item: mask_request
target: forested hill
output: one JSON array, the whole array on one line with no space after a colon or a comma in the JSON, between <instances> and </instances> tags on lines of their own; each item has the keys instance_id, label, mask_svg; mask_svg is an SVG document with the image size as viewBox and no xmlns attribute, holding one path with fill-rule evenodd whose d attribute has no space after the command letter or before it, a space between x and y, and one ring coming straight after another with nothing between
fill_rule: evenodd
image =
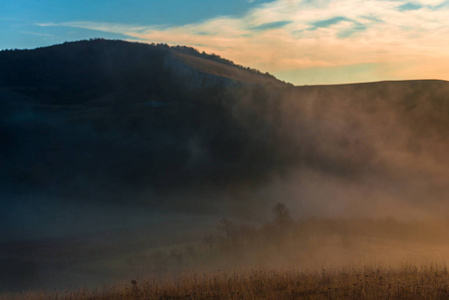
<instances>
[{"instance_id":1,"label":"forested hill","mask_svg":"<svg viewBox=\"0 0 449 300\"><path fill-rule=\"evenodd\" d=\"M314 204L316 195L309 181L322 182L320 189L331 195L338 195L333 189L334 179L362 187L369 179L371 187L393 184L408 193L403 198L420 197L430 191L435 198L442 199L447 191L449 138L449 83L442 81L407 81L328 86L296 87L254 70L238 66L223 58L198 52L192 48L142 44L119 41L95 40L70 43L32 50L0 51L0 161L0 190L4 199L16 199L18 195L35 195L80 201L132 201L137 198L164 204L189 202L192 210L210 201L236 201L244 204L249 193L274 182L294 182L298 195ZM422 176L427 178L422 185L413 185ZM265 201L270 194L263 199L253 195L253 201ZM385 193L398 193L391 186Z\"/></svg>"},{"instance_id":2,"label":"forested hill","mask_svg":"<svg viewBox=\"0 0 449 300\"><path fill-rule=\"evenodd\" d=\"M174 47L104 40L95 40L66 43L50 47L28 50L0 51L0 134L3 144L0 150L2 191L25 193L32 192L59 194L63 192L65 196L79 198L94 198L105 191L120 196L122 191L148 189L162 190L174 187L224 183L232 174L251 178L267 165L266 158L270 156L272 141L261 136L253 137L249 126L263 130L263 136L274 134L272 125L265 122L256 112L246 111L245 124L233 121L237 103L244 97L251 101L262 101L278 93L274 87L289 87L270 75L236 65L215 55L202 54L189 47Z\"/></svg>"},{"instance_id":3,"label":"forested hill","mask_svg":"<svg viewBox=\"0 0 449 300\"><path fill-rule=\"evenodd\" d=\"M164 44L153 45L97 39L97 40L74 42L32 50L8 50L0 52L0 86L28 89L25 93L31 94L34 98L47 103L54 101L59 104L64 102L71 103L85 103L95 99L100 95L118 90L140 88L144 84L150 95L160 94L174 87L179 76L195 77L204 84L210 86L223 82L213 76L249 83L270 84L278 86L286 85L268 74L263 74L256 70L236 65L232 62L215 55L209 55L188 47L170 47Z\"/></svg>"}]
</instances>

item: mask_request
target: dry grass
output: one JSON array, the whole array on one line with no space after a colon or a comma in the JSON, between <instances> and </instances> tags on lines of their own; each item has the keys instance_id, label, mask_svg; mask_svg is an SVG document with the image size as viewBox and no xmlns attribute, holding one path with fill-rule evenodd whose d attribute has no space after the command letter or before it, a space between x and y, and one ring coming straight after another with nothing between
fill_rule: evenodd
<instances>
[{"instance_id":1,"label":"dry grass","mask_svg":"<svg viewBox=\"0 0 449 300\"><path fill-rule=\"evenodd\" d=\"M18 295L4 295L2 299L90 299L94 300L113 299L135 300L140 299L449 299L449 276L446 268L435 265L418 267L409 265L398 268L377 268L373 267L351 268L336 270L306 271L256 271L227 273L218 271L214 274L190 275L170 280L151 280L133 281L124 286L116 286L93 291L82 290L63 293L32 292Z\"/></svg>"},{"instance_id":2,"label":"dry grass","mask_svg":"<svg viewBox=\"0 0 449 300\"><path fill-rule=\"evenodd\" d=\"M449 299L449 276L445 266L449 249L447 231L442 230L446 226L432 226L423 224L368 221L318 220L300 223L284 218L258 228L232 223L226 220L220 222L221 235L212 236L201 242L140 250L127 257L120 254L116 260L106 257L89 262L85 273L74 273L83 277L83 283L66 285L58 283L54 276L45 281L41 273L36 272L38 286L65 288L85 284L88 288L63 292L56 292L52 290L0 295L0 300L27 299L33 300L50 299L75 299L88 300L118 299L129 300L158 299ZM87 276L101 269L110 287L92 289L102 284ZM113 281L124 277L126 282L119 284ZM129 264L131 269L124 268L124 264ZM442 262L437 265L428 262ZM54 274L66 274L62 271Z\"/></svg>"}]
</instances>

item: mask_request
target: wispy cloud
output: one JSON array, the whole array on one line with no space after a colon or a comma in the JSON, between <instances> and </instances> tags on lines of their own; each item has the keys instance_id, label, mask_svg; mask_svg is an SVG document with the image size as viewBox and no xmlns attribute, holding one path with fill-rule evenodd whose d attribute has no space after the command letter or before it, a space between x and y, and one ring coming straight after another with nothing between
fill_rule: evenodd
<instances>
[{"instance_id":1,"label":"wispy cloud","mask_svg":"<svg viewBox=\"0 0 449 300\"><path fill-rule=\"evenodd\" d=\"M22 33L30 35L45 37L54 37L54 35L53 34L43 33L38 32L24 31L19 32Z\"/></svg>"},{"instance_id":2,"label":"wispy cloud","mask_svg":"<svg viewBox=\"0 0 449 300\"><path fill-rule=\"evenodd\" d=\"M279 74L296 70L327 67L332 68L345 66L378 64L391 66L387 68L379 68L374 77L382 76L386 79L427 77L449 79L449 56L446 43L449 38L449 1L429 0L410 1L360 0L342 0L338 1L318 0L279 0L268 3L261 4L242 17L219 17L202 22L179 26L146 26L89 22L49 23L40 26L66 26L90 29L123 34L143 41L198 46L202 50L218 54L242 64ZM337 75L334 82L338 82Z\"/></svg>"},{"instance_id":3,"label":"wispy cloud","mask_svg":"<svg viewBox=\"0 0 449 300\"><path fill-rule=\"evenodd\" d=\"M41 27L49 27L60 26L78 28L94 30L107 32L114 33L122 33L128 31L138 33L144 32L150 30L157 30L163 28L161 25L157 26L147 27L149 26L143 26L128 24L104 23L97 22L83 21L78 21L76 22L70 22L54 23L50 22L48 23L37 23L35 24Z\"/></svg>"},{"instance_id":4,"label":"wispy cloud","mask_svg":"<svg viewBox=\"0 0 449 300\"><path fill-rule=\"evenodd\" d=\"M311 24L313 26L312 29L314 30L320 28L326 28L344 21L352 21L344 17L338 16L339 17L334 17L329 19L316 21Z\"/></svg>"},{"instance_id":5,"label":"wispy cloud","mask_svg":"<svg viewBox=\"0 0 449 300\"><path fill-rule=\"evenodd\" d=\"M398 10L401 11L413 10L417 10L423 8L423 5L422 5L418 3L408 2L399 6L398 5Z\"/></svg>"},{"instance_id":6,"label":"wispy cloud","mask_svg":"<svg viewBox=\"0 0 449 300\"><path fill-rule=\"evenodd\" d=\"M290 23L292 23L292 21L278 21L274 22L271 22L263 24L250 28L250 30L261 31L269 30L272 29L281 28Z\"/></svg>"}]
</instances>

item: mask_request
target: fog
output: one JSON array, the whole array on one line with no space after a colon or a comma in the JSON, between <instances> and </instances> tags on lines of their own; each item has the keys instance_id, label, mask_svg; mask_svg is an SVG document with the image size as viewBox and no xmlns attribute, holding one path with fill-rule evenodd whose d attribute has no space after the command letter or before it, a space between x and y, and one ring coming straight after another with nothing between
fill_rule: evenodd
<instances>
[{"instance_id":1,"label":"fog","mask_svg":"<svg viewBox=\"0 0 449 300\"><path fill-rule=\"evenodd\" d=\"M0 135L4 142L0 154L4 167L0 172L0 267L6 271L0 281L2 291L15 290L89 287L151 276L176 276L180 274L267 268L315 269L364 264L396 265L405 263L446 262L448 246L445 230L447 225L449 185L448 133L449 83L441 81L386 82L331 86L295 87L278 83L276 87L268 84L243 83L231 78L196 70L195 64L185 65L165 48L155 47L157 63L147 63L157 83L147 87L143 70L136 75L132 67L105 63L91 65L90 74L103 74L104 70L129 77L119 86L114 85L122 78L97 77L98 90L73 89L75 96L47 98L46 75L42 75L43 90L10 88L7 76L2 77ZM285 210L282 218L273 208L280 203ZM52 92L67 95L61 87ZM139 62L139 55L126 55ZM62 97L64 105L55 103Z\"/></svg>"}]
</instances>

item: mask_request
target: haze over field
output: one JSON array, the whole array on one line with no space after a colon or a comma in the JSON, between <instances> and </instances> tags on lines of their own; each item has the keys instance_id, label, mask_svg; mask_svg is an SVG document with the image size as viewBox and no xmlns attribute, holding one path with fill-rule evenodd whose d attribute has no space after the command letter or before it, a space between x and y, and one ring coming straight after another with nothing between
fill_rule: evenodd
<instances>
[{"instance_id":1,"label":"haze over field","mask_svg":"<svg viewBox=\"0 0 449 300\"><path fill-rule=\"evenodd\" d=\"M178 279L187 274L202 272L209 274L261 270L255 278L271 278L271 271L295 270L326 288L349 268L352 280L358 281L360 267L371 280L366 287L375 290L381 272L390 267L399 269L384 276L410 278L403 274L437 274L440 281L426 278L431 295L446 295L448 242L449 148L449 84L447 46L448 34L448 1L354 1L262 0L217 2L211 1L56 1L0 1L0 207L0 298L11 299L7 293L43 289L74 289L126 282L128 296L136 298L143 277ZM274 290L302 296L297 286ZM381 279L378 291L395 298L386 287ZM338 270L338 276L325 276L324 270ZM383 269L368 274L366 269L380 265ZM338 288L342 296L355 291ZM412 265L426 264L419 272ZM282 284L270 279L271 287Z\"/></svg>"},{"instance_id":2,"label":"haze over field","mask_svg":"<svg viewBox=\"0 0 449 300\"><path fill-rule=\"evenodd\" d=\"M384 82L344 85L295 87L272 76L190 48L111 41L99 39L21 51L0 52L1 147L1 252L3 269L11 271L2 281L5 289L23 289L39 287L73 287L79 284L98 284L139 274L156 274L198 269L295 266L299 268L373 261L395 264L407 259L420 261L427 259L445 261L446 236L443 230L448 215L448 139L449 83L433 80ZM283 208L293 223L276 229ZM283 207L273 219L272 207L281 202Z\"/></svg>"}]
</instances>

